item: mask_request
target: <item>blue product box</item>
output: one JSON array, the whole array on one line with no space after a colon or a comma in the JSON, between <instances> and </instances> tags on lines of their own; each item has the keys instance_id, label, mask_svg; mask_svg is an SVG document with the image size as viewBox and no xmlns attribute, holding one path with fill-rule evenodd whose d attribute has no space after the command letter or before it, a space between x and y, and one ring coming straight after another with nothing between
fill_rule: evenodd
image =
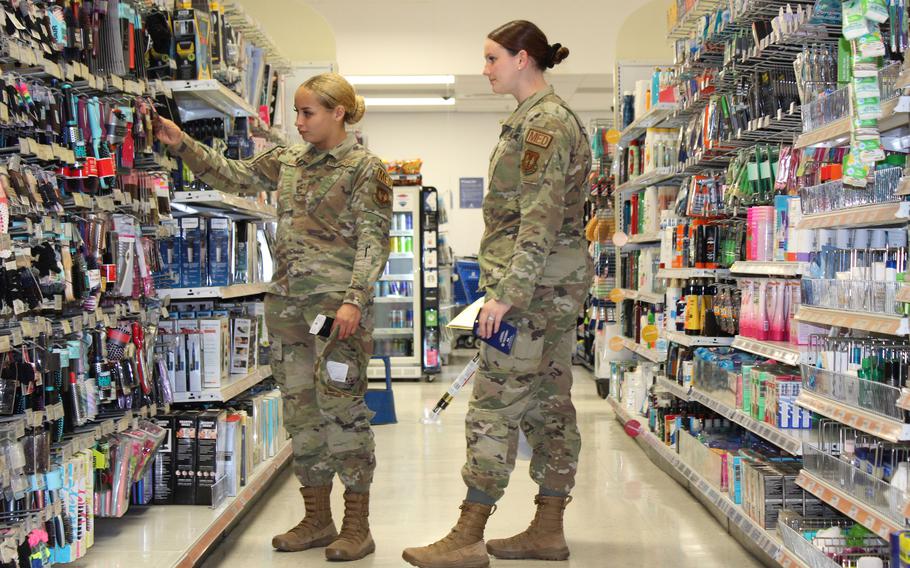
<instances>
[{"instance_id":1,"label":"blue product box","mask_svg":"<svg viewBox=\"0 0 910 568\"><path fill-rule=\"evenodd\" d=\"M207 239L208 244L207 251L208 286L230 286L230 258L231 222L227 219L217 219L209 219Z\"/></svg>"},{"instance_id":2,"label":"blue product box","mask_svg":"<svg viewBox=\"0 0 910 568\"><path fill-rule=\"evenodd\" d=\"M162 270L153 275L156 287L162 289L179 288L181 284L182 256L182 241L177 221L162 221L162 225L172 225L174 236L161 239L158 241L159 251L162 261Z\"/></svg>"},{"instance_id":3,"label":"blue product box","mask_svg":"<svg viewBox=\"0 0 910 568\"><path fill-rule=\"evenodd\" d=\"M205 286L203 257L205 240L204 235L205 221L197 217L186 217L181 219L182 253L181 287L185 288Z\"/></svg>"}]
</instances>

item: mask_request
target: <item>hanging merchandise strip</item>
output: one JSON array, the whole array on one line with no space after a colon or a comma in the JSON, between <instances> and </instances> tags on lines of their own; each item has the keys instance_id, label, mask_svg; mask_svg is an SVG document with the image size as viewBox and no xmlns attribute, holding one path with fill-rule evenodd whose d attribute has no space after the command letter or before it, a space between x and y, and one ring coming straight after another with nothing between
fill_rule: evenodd
<instances>
[{"instance_id":1,"label":"hanging merchandise strip","mask_svg":"<svg viewBox=\"0 0 910 568\"><path fill-rule=\"evenodd\" d=\"M162 83L176 71L216 72L229 79L233 88L256 103L245 129L269 133L280 81L256 48L228 27L214 27L210 53L194 53L192 58L176 57L171 67L172 15L152 7L153 2L120 0L41 3L0 1L0 183L0 487L10 499L0 560L16 564L20 551L45 565L72 562L84 555L95 539L95 517L123 517L131 503L145 503L151 493L149 470L168 432L149 419L168 412L173 398L166 355L158 346L159 319L169 314L158 297L155 279L165 268L157 238L173 235L170 197L174 184L171 173L179 167L154 140L151 125L155 112L179 119L170 91ZM288 458L288 446L272 468L258 469L257 491ZM219 50L229 44L239 49L251 67L263 72L241 72L237 58ZM233 395L255 381L230 383L223 396ZM189 11L201 30L209 20ZM257 351L258 341L247 337L247 350ZM265 365L253 371L259 378L270 373ZM279 451L276 445L261 452L265 458ZM274 218L266 206L256 218ZM248 505L245 500L235 503L236 512ZM280 423L270 429L280 438Z\"/></svg>"}]
</instances>

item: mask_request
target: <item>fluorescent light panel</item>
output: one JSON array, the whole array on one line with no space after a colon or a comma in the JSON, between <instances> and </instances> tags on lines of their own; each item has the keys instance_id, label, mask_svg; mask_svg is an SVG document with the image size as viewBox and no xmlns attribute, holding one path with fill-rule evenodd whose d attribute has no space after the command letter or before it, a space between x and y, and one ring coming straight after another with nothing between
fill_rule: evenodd
<instances>
[{"instance_id":1,"label":"fluorescent light panel","mask_svg":"<svg viewBox=\"0 0 910 568\"><path fill-rule=\"evenodd\" d=\"M365 97L365 103L367 107L374 106L451 106L455 105L455 98L429 97Z\"/></svg>"},{"instance_id":2,"label":"fluorescent light panel","mask_svg":"<svg viewBox=\"0 0 910 568\"><path fill-rule=\"evenodd\" d=\"M344 77L353 85L452 85L455 81L454 75L352 75Z\"/></svg>"}]
</instances>

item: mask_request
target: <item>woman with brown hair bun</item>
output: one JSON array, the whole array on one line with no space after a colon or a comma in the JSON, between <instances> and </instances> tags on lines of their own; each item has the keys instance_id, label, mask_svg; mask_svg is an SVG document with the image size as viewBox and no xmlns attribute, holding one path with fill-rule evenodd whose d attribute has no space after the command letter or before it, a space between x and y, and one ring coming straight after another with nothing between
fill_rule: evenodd
<instances>
[{"instance_id":1,"label":"woman with brown hair bun","mask_svg":"<svg viewBox=\"0 0 910 568\"><path fill-rule=\"evenodd\" d=\"M588 137L580 119L545 81L544 71L565 59L570 51L558 43L551 45L539 27L526 21L512 21L490 32L484 46L485 72L495 93L514 95L519 106L503 124L499 141L491 157L488 192L483 205L485 232L480 247L481 286L487 297L479 316L479 335L486 339L497 333L503 320L518 329L510 356L482 344L480 363L466 420L467 460L461 473L468 489L457 524L445 538L426 547L405 549L403 559L420 568L483 568L489 565L489 553L498 558L564 560L570 555L563 533L563 514L574 482L581 442L570 394L572 382L571 356L574 344L574 328L594 272L585 242L582 221L591 156ZM484 542L485 525L507 485L516 458L520 427L532 448L531 477L538 484L537 513L528 529L514 537Z\"/></svg>"},{"instance_id":2,"label":"woman with brown hair bun","mask_svg":"<svg viewBox=\"0 0 910 568\"><path fill-rule=\"evenodd\" d=\"M344 125L357 123L365 113L365 102L341 75L328 73L311 77L299 87L294 96L295 126L306 144L276 147L247 160L233 160L192 139L170 120L158 117L154 126L156 136L202 181L221 191L242 194L277 191L276 269L273 283L264 301L271 346L271 368L282 393L284 425L292 439L294 471L299 481L306 514L298 524L272 539L272 547L289 553L324 547L327 560L353 561L374 553L375 545L368 522L370 489L376 464L370 410L363 399L367 388L367 367L373 351L373 288L382 274L389 255L389 234L392 211L392 182L380 160L357 142ZM333 519L329 500L336 474L344 486L345 512L340 533ZM332 317L331 331L326 337L310 334L310 325Z\"/></svg>"}]
</instances>

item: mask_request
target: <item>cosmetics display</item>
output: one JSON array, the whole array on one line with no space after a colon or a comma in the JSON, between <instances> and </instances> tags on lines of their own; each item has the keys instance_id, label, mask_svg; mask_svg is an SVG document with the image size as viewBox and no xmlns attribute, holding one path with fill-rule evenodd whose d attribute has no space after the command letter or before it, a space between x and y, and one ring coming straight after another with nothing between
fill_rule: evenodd
<instances>
[{"instance_id":1,"label":"cosmetics display","mask_svg":"<svg viewBox=\"0 0 910 568\"><path fill-rule=\"evenodd\" d=\"M907 256L908 220L906 191L907 5L891 1L799 2L746 0L712 7L685 1L672 3L669 26L676 53L676 70L659 67L676 91L674 111L651 112L647 131L633 127L621 132L612 171L616 185L613 195L617 226L628 238L617 253L619 336L595 344L604 356L625 359L601 366L598 377L609 382L609 401L620 420L659 466L673 469L714 513L749 535L739 540L766 551L771 566L889 566L893 544L903 540L910 466L910 432ZM657 133L677 129L676 166L654 170ZM650 239L656 225L660 242Z\"/></svg>"}]
</instances>

